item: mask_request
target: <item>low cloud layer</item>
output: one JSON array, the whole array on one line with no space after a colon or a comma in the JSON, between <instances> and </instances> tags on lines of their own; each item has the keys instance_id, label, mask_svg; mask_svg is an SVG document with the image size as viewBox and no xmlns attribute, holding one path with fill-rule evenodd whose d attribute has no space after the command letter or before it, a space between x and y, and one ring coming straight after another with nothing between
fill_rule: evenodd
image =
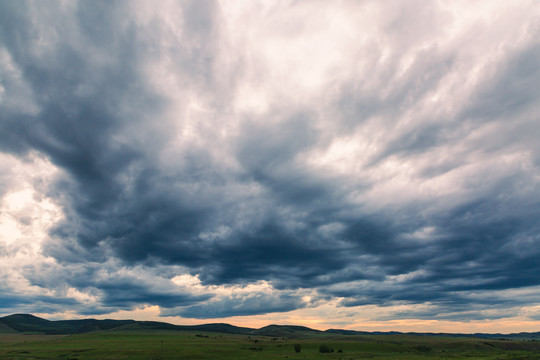
<instances>
[{"instance_id":1,"label":"low cloud layer","mask_svg":"<svg viewBox=\"0 0 540 360\"><path fill-rule=\"evenodd\" d=\"M462 321L511 317L539 303L540 207L540 68L540 7L534 2L419 3L411 2L276 3L199 1L165 2L158 8L149 3L23 2L2 1L0 15L0 197L0 258L0 303L5 312L101 314L158 305L162 315L204 319L286 312L331 302L340 308L409 306L372 319L441 318Z\"/></svg>"}]
</instances>

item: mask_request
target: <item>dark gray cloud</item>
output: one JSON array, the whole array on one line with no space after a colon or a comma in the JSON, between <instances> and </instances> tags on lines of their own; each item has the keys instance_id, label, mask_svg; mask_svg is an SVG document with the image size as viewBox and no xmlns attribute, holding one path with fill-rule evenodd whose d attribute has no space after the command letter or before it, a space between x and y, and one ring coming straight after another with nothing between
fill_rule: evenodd
<instances>
[{"instance_id":1,"label":"dark gray cloud","mask_svg":"<svg viewBox=\"0 0 540 360\"><path fill-rule=\"evenodd\" d=\"M62 311L62 309L67 307L76 309L80 304L79 302L71 298L66 297L46 296L48 295L33 294L21 295L18 291L13 292L9 289L2 288L2 296L0 299L0 305L2 309L1 314L8 314L20 312L37 312L50 313Z\"/></svg>"},{"instance_id":2,"label":"dark gray cloud","mask_svg":"<svg viewBox=\"0 0 540 360\"><path fill-rule=\"evenodd\" d=\"M200 305L195 305L189 306L178 311L170 310L161 311L163 316L181 316L187 318L207 319L234 316L245 316L263 314L277 312L286 312L305 307L305 303L300 297L289 294L284 294L270 295L262 293L250 293L249 296L232 296L221 298L217 301L208 302Z\"/></svg>"},{"instance_id":3,"label":"dark gray cloud","mask_svg":"<svg viewBox=\"0 0 540 360\"><path fill-rule=\"evenodd\" d=\"M492 38L497 26L469 28L450 42L447 37L454 20L448 12L420 4L421 13L411 6L377 19L372 38L344 55L336 69L354 69L307 89L320 95L310 97L286 86L298 84L303 67L317 66L301 57L301 67L292 69L296 54L266 54L268 61L244 38L228 27L227 8L213 1L189 1L165 10L139 10L125 3L59 3L1 2L0 21L1 73L0 151L24 162L36 156L46 159L61 172L39 191L59 205L64 216L48 229L47 238L40 246L41 255L54 259L54 269L26 267L19 272L37 289L53 289L69 299L67 287L94 297L94 301L67 300L80 314L103 313L159 304L164 315L209 318L291 311L309 305L290 291L314 291L321 299L340 298L342 306L436 303L429 311L393 315L459 319L511 316L504 308L529 305L535 299L511 302L461 296L468 292L520 289L539 285L537 262L540 224L538 98L538 30L534 20L520 13L527 22L519 46L511 47L510 40ZM210 287L250 284L269 281L276 294L242 298L217 296ZM58 305L47 297L24 301L15 293L0 297L9 309L33 303ZM198 277L206 291L176 287L171 279L183 273ZM256 95L263 88L266 111L238 110L239 105ZM260 42L271 46L280 35L259 30ZM0 174L0 196L4 196L16 185ZM491 60L476 54L476 39L484 41ZM99 271L132 271L146 269L126 276L99 276ZM499 40L510 48L502 55L491 50ZM500 313L481 312L496 303ZM278 77L283 66L293 80ZM0 243L0 257L11 246ZM155 269L174 269L163 275ZM247 86L249 95L238 95Z\"/></svg>"},{"instance_id":4,"label":"dark gray cloud","mask_svg":"<svg viewBox=\"0 0 540 360\"><path fill-rule=\"evenodd\" d=\"M71 289L76 289L97 299L91 301L87 298L81 297L71 305L78 311L89 315L92 311L97 314L108 313L120 310L130 310L147 305L157 305L165 309L191 305L213 298L214 294L208 293L198 295L191 293L190 289L180 288L170 281L170 275L160 269L146 269L136 268L119 270L117 265L113 263L83 265L79 263L61 267L57 265L46 264L27 266L24 270L25 278L29 280L32 286L57 292L60 299L68 295Z\"/></svg>"}]
</instances>

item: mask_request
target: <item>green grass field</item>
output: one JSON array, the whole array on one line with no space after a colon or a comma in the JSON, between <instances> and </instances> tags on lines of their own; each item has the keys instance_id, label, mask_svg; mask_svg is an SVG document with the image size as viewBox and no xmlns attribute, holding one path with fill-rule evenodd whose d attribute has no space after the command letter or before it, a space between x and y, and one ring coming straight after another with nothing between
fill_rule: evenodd
<instances>
[{"instance_id":1,"label":"green grass field","mask_svg":"<svg viewBox=\"0 0 540 360\"><path fill-rule=\"evenodd\" d=\"M268 337L211 333L177 332L134 332L101 331L79 335L42 335L0 334L0 359L62 359L66 360L115 359L193 359L380 359L517 359L540 359L540 341L521 341L487 340L473 338L425 337L406 335L361 336L321 335L313 335L297 339L273 338ZM322 345L335 349L330 353L322 353L318 351ZM301 351L295 352L295 345L300 345Z\"/></svg>"}]
</instances>

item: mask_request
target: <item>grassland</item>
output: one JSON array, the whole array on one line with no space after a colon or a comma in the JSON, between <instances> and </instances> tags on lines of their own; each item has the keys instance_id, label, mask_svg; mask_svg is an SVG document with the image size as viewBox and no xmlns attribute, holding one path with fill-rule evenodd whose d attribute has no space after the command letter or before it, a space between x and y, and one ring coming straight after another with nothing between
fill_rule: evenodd
<instances>
[{"instance_id":1,"label":"grassland","mask_svg":"<svg viewBox=\"0 0 540 360\"><path fill-rule=\"evenodd\" d=\"M405 335L312 335L294 339L213 333L150 331L101 331L75 335L52 335L0 334L0 359L20 360L24 359L99 360L129 359L162 360L169 359L310 359L391 359L395 360L408 359L522 359L540 359L540 341L528 341L489 340L472 338L432 337ZM334 349L332 353L320 353L321 345ZM295 345L300 345L300 352L295 352Z\"/></svg>"}]
</instances>

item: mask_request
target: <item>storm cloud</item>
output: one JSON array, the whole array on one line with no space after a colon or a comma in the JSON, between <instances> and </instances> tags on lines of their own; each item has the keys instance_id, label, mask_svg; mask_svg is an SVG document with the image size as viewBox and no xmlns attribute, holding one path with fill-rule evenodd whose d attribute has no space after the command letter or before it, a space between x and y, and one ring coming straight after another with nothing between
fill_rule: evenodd
<instances>
[{"instance_id":1,"label":"storm cloud","mask_svg":"<svg viewBox=\"0 0 540 360\"><path fill-rule=\"evenodd\" d=\"M191 0L154 5L150 2L0 2L0 97L1 205L0 270L2 311L60 313L67 307L77 314L104 314L158 305L162 315L204 319L286 312L333 302L339 308L410 305L410 311L393 310L373 319L440 318L462 321L511 317L539 303L540 201L540 6L534 2L495 3L397 2L227 2Z\"/></svg>"}]
</instances>

